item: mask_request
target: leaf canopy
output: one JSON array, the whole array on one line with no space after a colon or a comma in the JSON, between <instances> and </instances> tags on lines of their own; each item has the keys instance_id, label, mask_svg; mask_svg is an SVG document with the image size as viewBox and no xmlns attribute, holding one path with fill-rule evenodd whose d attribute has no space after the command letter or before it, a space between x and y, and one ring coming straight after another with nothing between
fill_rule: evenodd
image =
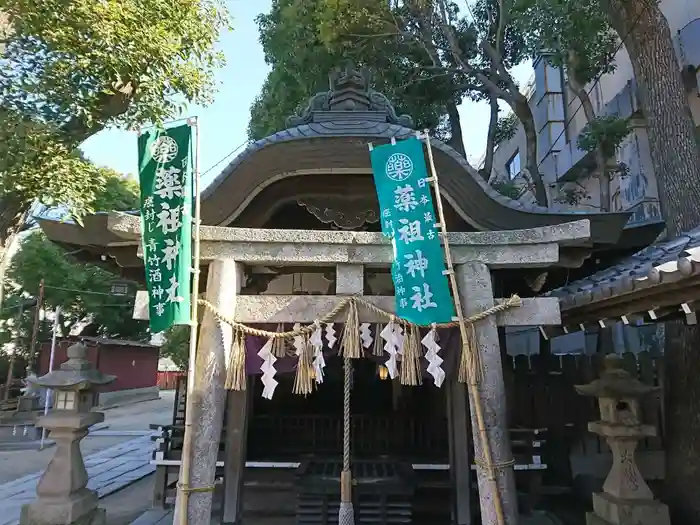
<instances>
[{"instance_id":1,"label":"leaf canopy","mask_svg":"<svg viewBox=\"0 0 700 525\"><path fill-rule=\"evenodd\" d=\"M73 215L78 217L93 210L95 200L108 180L99 169L83 159L77 148L85 139L108 127L132 128L181 116L187 103L208 104L215 91L214 71L223 63L223 55L215 46L221 30L230 26L223 0L43 0L40 7L32 0L5 0L1 6L0 31L5 37L0 66L0 206L8 211L0 215L0 244L17 229L25 211L37 200L48 205L59 203L70 208Z\"/></svg>"}]
</instances>

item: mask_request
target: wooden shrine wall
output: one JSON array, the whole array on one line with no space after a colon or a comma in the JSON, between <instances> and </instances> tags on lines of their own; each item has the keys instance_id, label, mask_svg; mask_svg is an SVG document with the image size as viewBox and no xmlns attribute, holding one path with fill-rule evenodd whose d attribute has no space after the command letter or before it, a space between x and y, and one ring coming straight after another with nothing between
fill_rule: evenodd
<instances>
[{"instance_id":1,"label":"wooden shrine wall","mask_svg":"<svg viewBox=\"0 0 700 525\"><path fill-rule=\"evenodd\" d=\"M585 437L581 441L582 452L597 453L609 451L606 444L587 431L587 422L599 419L597 400L578 395L573 385L584 384L598 378L604 355L598 354L592 356L578 355L556 356L541 355L525 356L504 356L504 376L507 387L510 427L547 428L553 434ZM625 353L623 357L627 371L646 384L662 387L663 375L663 357L652 357L648 351L637 354ZM646 423L654 425L659 433L659 437L649 438L640 444L640 449L658 450L663 448L662 400L661 393L657 397L651 396L642 403Z\"/></svg>"},{"instance_id":2,"label":"wooden shrine wall","mask_svg":"<svg viewBox=\"0 0 700 525\"><path fill-rule=\"evenodd\" d=\"M600 419L596 400L578 395L573 385L587 383L599 377L603 359L603 354L554 356L541 354L528 357L503 355L504 375L507 390L510 428L546 429L546 448L542 451L543 459L548 465L546 481L556 484L568 485L576 472L571 471L570 458L602 458L609 454L609 448L604 440L586 430L588 422ZM398 453L411 449L416 461L423 459L414 451L423 449L432 452L424 460L436 460L435 454L443 456L447 441L446 425L405 415L384 420L375 417L357 416L353 417L353 433L356 437L372 435L374 439L354 441L359 452L368 452L376 447L390 449ZM338 417L298 413L259 417L254 426L265 436L286 436L306 450L322 451L338 440L342 429ZM646 384L663 387L663 357L642 352L622 354L627 370ZM658 436L644 440L638 448L638 457L648 453L659 454L663 449L663 400L661 391L657 397L651 396L643 402L644 421L657 427ZM177 423L184 423L184 377L178 384L177 406L173 415ZM606 462L602 461L599 466L589 468L604 477L607 471ZM660 468L656 463L653 469L657 472ZM651 474L656 478L662 474Z\"/></svg>"},{"instance_id":3,"label":"wooden shrine wall","mask_svg":"<svg viewBox=\"0 0 700 525\"><path fill-rule=\"evenodd\" d=\"M611 452L603 439L589 432L587 428L588 422L600 419L596 399L578 396L573 385L587 383L597 378L602 367L604 354L554 356L543 354L530 356L503 356L505 381L507 392L509 415L509 427L547 428L547 448L544 454L550 467L548 476L564 483L577 473L571 471L570 459L573 455L582 458L605 457ZM646 384L663 387L664 365L663 357L644 352L622 354L628 372ZM643 415L646 423L654 425L659 436L644 440L638 447L638 457L650 453L656 456L663 450L663 390L656 396L651 396L642 403ZM652 477L660 477L662 469L658 462L654 462ZM607 472L604 461L590 471Z\"/></svg>"}]
</instances>

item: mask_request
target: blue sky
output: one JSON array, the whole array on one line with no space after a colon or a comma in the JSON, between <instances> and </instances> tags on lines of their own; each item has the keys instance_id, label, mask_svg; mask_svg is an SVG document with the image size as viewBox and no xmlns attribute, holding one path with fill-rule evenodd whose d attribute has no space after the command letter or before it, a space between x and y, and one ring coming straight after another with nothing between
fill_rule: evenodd
<instances>
[{"instance_id":1,"label":"blue sky","mask_svg":"<svg viewBox=\"0 0 700 525\"><path fill-rule=\"evenodd\" d=\"M213 103L207 107L191 106L187 116L198 116L200 124L200 135L201 167L204 186L212 180L231 158L245 147L247 139L246 131L249 118L249 108L260 89L269 70L259 43L255 16L270 9L271 0L226 0L233 19L234 30L221 35L219 46L226 56L227 65L216 73L219 89ZM82 148L87 156L97 164L110 167L123 173L137 174L136 133L112 129L108 129L94 136L84 143ZM489 116L487 104L470 102L463 103L460 109L466 151L472 163L477 164L483 153ZM526 64L515 69L514 76L521 86L525 85L532 74L532 68Z\"/></svg>"}]
</instances>

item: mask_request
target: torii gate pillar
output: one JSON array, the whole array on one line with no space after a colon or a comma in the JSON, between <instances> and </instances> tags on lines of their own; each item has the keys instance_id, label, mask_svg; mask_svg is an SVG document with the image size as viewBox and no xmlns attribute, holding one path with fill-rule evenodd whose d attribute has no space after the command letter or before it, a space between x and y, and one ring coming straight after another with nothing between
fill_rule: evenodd
<instances>
[{"instance_id":1,"label":"torii gate pillar","mask_svg":"<svg viewBox=\"0 0 700 525\"><path fill-rule=\"evenodd\" d=\"M500 345L495 317L491 316L475 324L476 344L480 349L483 378L477 387L481 395L482 411L490 445L493 464L502 465L512 460L511 444L508 433L505 384L503 378ZM470 262L456 266L456 272L465 318L477 314L494 306L494 300L491 275L487 265L480 262ZM498 523L491 486L489 470L483 466L485 462L479 425L475 416L474 400L470 394L469 399L478 487L481 510L481 519L483 523ZM496 474L506 525L516 525L518 521L517 494L515 485L513 465L496 469Z\"/></svg>"}]
</instances>

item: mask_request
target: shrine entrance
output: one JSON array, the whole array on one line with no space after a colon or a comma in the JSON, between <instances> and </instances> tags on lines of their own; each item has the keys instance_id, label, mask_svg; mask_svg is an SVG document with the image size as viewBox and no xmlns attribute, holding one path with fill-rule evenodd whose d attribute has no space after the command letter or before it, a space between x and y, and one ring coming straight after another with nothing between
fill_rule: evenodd
<instances>
[{"instance_id":1,"label":"shrine entrance","mask_svg":"<svg viewBox=\"0 0 700 525\"><path fill-rule=\"evenodd\" d=\"M427 383L417 387L402 388L399 382L390 380L372 360L362 359L353 364L353 396L351 402L353 456L359 459L369 459L388 456L411 463L448 465L449 461L445 392ZM327 360L323 385L306 397L279 395L268 401L262 398L263 385L255 380L247 446L247 460L264 462L297 461L311 454L328 457L338 457L342 454L343 396L343 381L342 358L336 356ZM294 376L287 375L278 378L280 391L292 391Z\"/></svg>"},{"instance_id":2,"label":"shrine entrance","mask_svg":"<svg viewBox=\"0 0 700 525\"><path fill-rule=\"evenodd\" d=\"M385 357L374 355L373 346L385 343L379 336L380 324L366 324L371 341L362 359L353 360L351 415L352 462L357 467L356 512L373 512L385 517L383 523L430 523L434 525L450 524L453 498L450 486L447 398L444 388L436 388L427 373L419 386L404 386L398 378L392 380L384 363ZM305 514L327 516L329 524L337 515L337 478L333 473L327 482L326 497L316 493L321 490L317 485L305 493L301 486L318 484L320 479L340 468L343 451L343 358L325 345L326 356L323 383L316 385L310 395L288 395L294 390L295 374L293 369L274 375L278 383L272 400L263 398L264 386L259 376L250 381L249 416L246 447L246 463L262 466L301 465L286 472L275 470L277 478L294 480L295 488L278 497L302 524ZM252 207L267 210L266 229L317 231L379 232L377 200L370 176L359 176L341 193L342 180L326 174L323 186L316 186L316 194L305 194L297 189L315 187L305 176L296 182L296 200L286 203L277 200L267 203L264 194ZM254 293L269 295L312 296L336 293L337 273L334 268L292 267L267 267L278 274L258 275ZM386 268L367 266L364 273L364 295L393 295L393 284ZM372 479L376 500L361 493L362 479ZM266 473L248 468L248 480L265 479ZM269 194L277 195L284 184L278 183L269 187ZM294 323L274 326L276 331L293 330ZM249 488L243 504L256 498ZM335 331L340 338L343 326L337 323ZM454 221L457 214L449 207L450 220ZM288 355L295 353L289 344Z\"/></svg>"},{"instance_id":3,"label":"shrine entrance","mask_svg":"<svg viewBox=\"0 0 700 525\"><path fill-rule=\"evenodd\" d=\"M387 456L416 464L439 465L444 469L449 462L446 399L444 390L436 388L426 376L420 386L409 388L390 378L383 358L374 356L370 350L363 359L355 360L353 370L353 395L351 399L353 456L365 459ZM341 356L333 355L327 358L323 384L318 385L308 396L275 395L272 399L262 399L263 384L254 380L247 450L248 461L298 461L309 454L338 457L342 452L343 369ZM315 195L296 190L295 200L289 203L267 202L264 194L252 207L269 210L265 228L323 231L379 232L377 200L370 176L356 176L344 193L340 193L341 180L326 174L323 186L317 186ZM271 270L280 273L257 277L256 292L262 295L317 295L335 292L335 272L331 269L277 267ZM393 285L390 275L385 268L366 268L364 287L366 295L393 295ZM293 391L294 371L277 375L277 393ZM384 343L377 333L379 325L368 326L372 345ZM314 183L303 176L295 187L312 188ZM271 196L280 193L276 183L269 188ZM450 219L457 217L452 208L446 206ZM291 331L293 324L287 324L284 329Z\"/></svg>"},{"instance_id":4,"label":"shrine entrance","mask_svg":"<svg viewBox=\"0 0 700 525\"><path fill-rule=\"evenodd\" d=\"M253 471L302 468L308 454L327 455L336 461L351 455L353 480L375 482L380 468L391 481L399 475L415 478L417 490L436 491L424 498L440 507L440 517L426 522L471 525L480 505L483 522L513 524L519 519L514 471L543 468L533 439L528 453L521 455L523 429L508 429L499 327L556 325L561 322L557 298L531 298L533 288L527 282L554 267L576 271L597 247L617 244L628 214L562 213L512 202L492 189L457 151L439 141L430 139L440 183L431 189L446 201L440 233L451 248L450 279L455 278L461 306L457 311L474 327L473 342L453 328L440 329L438 350L412 345L412 381L383 380L378 365L386 365L398 355L397 344L382 349L381 361L370 346L345 359L341 370L337 349L344 329L356 335L369 328L376 342L376 326L396 325L396 296L389 272L395 258L391 242L378 231L379 214L367 147L416 137L410 116L398 115L386 97L370 88L367 74L348 68L332 73L329 91L314 96L305 110L289 120L289 128L250 145L202 192L200 229L201 319L190 405L192 446L184 499L189 525L209 525L215 491L224 492L220 522L231 524L258 522L245 513L252 494L264 486L247 484ZM122 275L144 280L140 219L127 213L87 217L84 229L72 224L42 224L50 238L72 245L78 239L85 252L117 264ZM268 339L293 340L301 334L314 337L322 327L324 340L312 346L315 357L325 356L324 383L297 391L298 371L310 378L309 350L289 349L294 355L271 360L265 350ZM174 425L164 430L155 458L158 486L168 486L168 468L174 477L181 463L184 420L177 410ZM482 378L459 382L458 368L477 354ZM380 514L374 523L422 523L417 512L400 508L395 522ZM300 494L286 523L301 523L308 502ZM350 368L354 382L349 405L341 403L340 386ZM435 327L408 323L402 326L421 338ZM271 479L259 501L269 511L273 505L270 494L276 486ZM136 301L135 318L147 319L147 294ZM338 480L336 466L317 465L319 475ZM408 472L387 464L385 454L410 467ZM156 489L157 505L165 502L165 489ZM350 451L338 452L341 441L351 441ZM327 497L337 503L344 495L335 490ZM329 343L329 327L334 330L336 346ZM376 458L374 472L363 458ZM320 523L333 523L332 511ZM480 504L472 497L478 486ZM223 490L214 480L223 478ZM486 434L491 450L485 451Z\"/></svg>"}]
</instances>

